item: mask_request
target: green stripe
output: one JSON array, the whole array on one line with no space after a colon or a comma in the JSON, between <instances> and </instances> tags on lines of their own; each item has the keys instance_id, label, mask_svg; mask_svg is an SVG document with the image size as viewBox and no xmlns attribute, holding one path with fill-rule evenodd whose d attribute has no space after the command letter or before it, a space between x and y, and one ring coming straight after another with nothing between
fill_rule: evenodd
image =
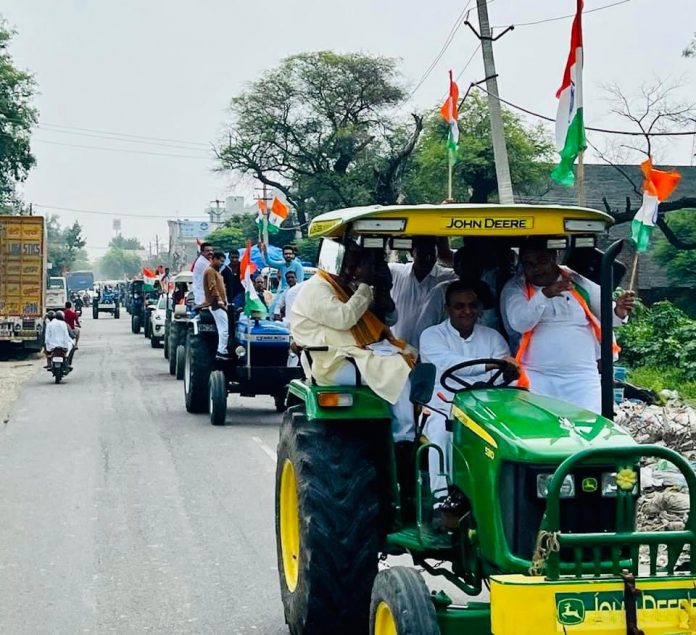
<instances>
[{"instance_id":1,"label":"green stripe","mask_svg":"<svg viewBox=\"0 0 696 635\"><path fill-rule=\"evenodd\" d=\"M573 166L580 151L585 149L587 146L585 134L583 114L583 109L579 107L567 131L564 147L560 152L560 161L558 165L551 173L551 178L558 184L568 187L574 186L575 182L575 176L573 170Z\"/></svg>"},{"instance_id":2,"label":"green stripe","mask_svg":"<svg viewBox=\"0 0 696 635\"><path fill-rule=\"evenodd\" d=\"M631 224L632 238L635 243L638 252L645 252L648 248L651 235L654 228L653 226L647 225L638 220L634 219Z\"/></svg>"},{"instance_id":3,"label":"green stripe","mask_svg":"<svg viewBox=\"0 0 696 635\"><path fill-rule=\"evenodd\" d=\"M265 305L258 299L254 300L253 301L248 290L245 294L245 300L244 313L248 316L253 312L259 312L265 316L267 312Z\"/></svg>"}]
</instances>

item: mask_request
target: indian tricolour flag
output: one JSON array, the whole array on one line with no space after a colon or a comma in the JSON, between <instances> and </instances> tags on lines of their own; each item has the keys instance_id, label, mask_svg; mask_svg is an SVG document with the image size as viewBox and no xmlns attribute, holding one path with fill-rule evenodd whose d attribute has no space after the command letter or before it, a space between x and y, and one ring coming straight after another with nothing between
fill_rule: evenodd
<instances>
[{"instance_id":1,"label":"indian tricolour flag","mask_svg":"<svg viewBox=\"0 0 696 635\"><path fill-rule=\"evenodd\" d=\"M458 117L458 106L459 92L457 84L453 81L452 72L450 69L449 74L450 84L448 97L442 106L440 112L443 118L449 125L447 145L450 164L453 165L456 161L458 142L459 138Z\"/></svg>"},{"instance_id":2,"label":"indian tricolour flag","mask_svg":"<svg viewBox=\"0 0 696 635\"><path fill-rule=\"evenodd\" d=\"M240 276L245 293L245 299L244 312L248 317L253 312L259 312L265 315L266 311L266 307L260 299L253 284L251 277L256 270L256 266L251 259L251 242L247 240L246 249L240 261Z\"/></svg>"},{"instance_id":3,"label":"indian tricolour flag","mask_svg":"<svg viewBox=\"0 0 696 635\"><path fill-rule=\"evenodd\" d=\"M273 199L268 219L268 232L274 234L280 231L280 227L288 215L289 208L277 196Z\"/></svg>"},{"instance_id":4,"label":"indian tricolour flag","mask_svg":"<svg viewBox=\"0 0 696 635\"><path fill-rule=\"evenodd\" d=\"M570 51L568 57L561 87L558 90L556 95L559 100L556 122L556 145L560 155L560 164L551 172L551 178L561 185L572 187L575 182L573 166L579 153L587 147L583 117L583 82L582 78L583 62L582 14L583 0L577 0L577 10L572 26Z\"/></svg>"},{"instance_id":5,"label":"indian tricolour flag","mask_svg":"<svg viewBox=\"0 0 696 635\"><path fill-rule=\"evenodd\" d=\"M146 291L154 291L155 287L155 283L157 276L155 272L147 268L143 268L142 273L143 277L144 289Z\"/></svg>"},{"instance_id":6,"label":"indian tricolour flag","mask_svg":"<svg viewBox=\"0 0 696 635\"><path fill-rule=\"evenodd\" d=\"M632 222L632 238L636 244L638 252L643 252L647 250L651 234L657 221L659 204L668 198L676 187L681 177L680 173L663 171L653 169L651 159L649 158L640 165L644 175L643 194L643 202Z\"/></svg>"}]
</instances>

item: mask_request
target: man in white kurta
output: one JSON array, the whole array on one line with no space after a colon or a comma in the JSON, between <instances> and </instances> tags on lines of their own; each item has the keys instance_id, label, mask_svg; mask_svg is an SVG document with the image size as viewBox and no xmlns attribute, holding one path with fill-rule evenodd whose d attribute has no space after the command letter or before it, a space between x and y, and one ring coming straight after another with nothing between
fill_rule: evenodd
<instances>
[{"instance_id":1,"label":"man in white kurta","mask_svg":"<svg viewBox=\"0 0 696 635\"><path fill-rule=\"evenodd\" d=\"M208 243L201 243L200 252L195 261L192 268L192 289L194 296L194 301L196 306L200 305L205 303L205 293L203 279L206 270L210 265L214 250L212 245Z\"/></svg>"},{"instance_id":2,"label":"man in white kurta","mask_svg":"<svg viewBox=\"0 0 696 635\"><path fill-rule=\"evenodd\" d=\"M360 265L361 253L346 253L341 277L344 283L351 281L359 283L357 288L345 302L338 298L331 283L319 273L303 283L290 309L290 323L293 340L299 347L314 347L327 346L330 350L313 352L311 369L306 355L302 355L301 360L306 376L313 376L318 385L354 385L356 380L353 367L347 358L353 358L363 380L374 392L392 405L392 430L395 441L413 441L415 429L413 418L413 407L409 399L409 381L410 366L398 350L385 340L369 348L359 347L351 330L357 324L373 302L373 289L367 284L371 278Z\"/></svg>"},{"instance_id":3,"label":"man in white kurta","mask_svg":"<svg viewBox=\"0 0 696 635\"><path fill-rule=\"evenodd\" d=\"M411 250L413 261L405 264L397 263L390 263L389 267L392 277L393 285L390 293L395 305L398 318L392 330L395 337L404 341L417 348L420 334L422 330L419 326L418 318L426 299L430 293L440 282L456 280L456 275L452 269L441 266L437 262L436 247L436 239L427 237L415 237L413 241Z\"/></svg>"},{"instance_id":4,"label":"man in white kurta","mask_svg":"<svg viewBox=\"0 0 696 635\"><path fill-rule=\"evenodd\" d=\"M443 450L445 461L445 472L451 475L452 433L446 430L444 412L449 412L449 404L436 395L439 391L450 402L454 395L439 384L440 378L445 371L456 365L470 360L490 358L506 360L508 364L507 373L515 373L515 367L506 341L498 331L479 323L482 307L478 295L485 292L484 283L476 282L457 281L450 284L446 296L448 316L442 323L428 328L422 333L420 340L420 354L422 362L433 363L436 368L436 385L430 405L433 409L426 423L424 433L429 442L436 444ZM467 367L457 372L456 376L470 384L489 380L497 367L489 364ZM431 450L429 461L431 491L437 496L446 495L446 478L440 475L437 453Z\"/></svg>"},{"instance_id":5,"label":"man in white kurta","mask_svg":"<svg viewBox=\"0 0 696 635\"><path fill-rule=\"evenodd\" d=\"M573 291L578 287L588 299L587 306L595 316L599 317L599 286L578 274L557 265L557 251L531 247L521 249L520 256L523 273L516 276L506 284L501 294L501 309L506 328L521 334L531 331L528 347L519 360L527 375L531 392L559 399L596 413L601 413L601 387L597 361L600 356L600 344L586 313ZM617 299L615 306L615 325L620 325L633 309L633 294L627 293Z\"/></svg>"}]
</instances>

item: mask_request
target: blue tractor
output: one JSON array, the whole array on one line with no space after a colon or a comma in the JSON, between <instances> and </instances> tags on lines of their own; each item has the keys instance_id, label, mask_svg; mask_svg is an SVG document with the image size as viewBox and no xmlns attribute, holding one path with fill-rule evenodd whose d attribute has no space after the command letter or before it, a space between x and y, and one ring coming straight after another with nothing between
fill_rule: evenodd
<instances>
[{"instance_id":1,"label":"blue tractor","mask_svg":"<svg viewBox=\"0 0 696 635\"><path fill-rule=\"evenodd\" d=\"M247 317L238 311L229 313L231 335L228 345L231 361L216 361L217 330L212 316L208 310L203 310L189 322L186 336L184 376L185 402L187 411L193 413L209 412L212 425L225 425L227 410L227 394L232 393L245 397L254 397L258 395L269 395L274 398L276 411L281 412L286 408L287 386L292 379L301 378L303 369L298 365L287 365L297 359L290 355L291 337L288 328L281 323L255 317Z\"/></svg>"}]
</instances>

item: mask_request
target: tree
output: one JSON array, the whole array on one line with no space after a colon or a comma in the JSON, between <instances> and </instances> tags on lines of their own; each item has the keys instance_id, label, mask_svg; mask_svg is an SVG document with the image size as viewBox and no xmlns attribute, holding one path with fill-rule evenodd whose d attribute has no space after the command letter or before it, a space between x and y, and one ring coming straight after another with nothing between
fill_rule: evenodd
<instances>
[{"instance_id":1,"label":"tree","mask_svg":"<svg viewBox=\"0 0 696 635\"><path fill-rule=\"evenodd\" d=\"M453 174L453 196L455 200L486 203L497 195L497 184L487 103L480 95L473 93L464 100L459 113L460 136L457 159ZM447 195L448 157L446 147L448 127L438 112L431 115L426 122L424 132L408 164L405 177L405 198L410 203L440 203ZM526 127L519 117L505 108L503 114L513 187L518 192L528 194L539 194L548 183L548 175L552 158L553 146L542 126Z\"/></svg>"},{"instance_id":2,"label":"tree","mask_svg":"<svg viewBox=\"0 0 696 635\"><path fill-rule=\"evenodd\" d=\"M16 67L9 51L9 45L14 33L0 17L0 206L5 211L13 211L19 203L15 192L16 184L24 180L35 163L35 159L30 148L30 137L32 129L36 125L38 114L32 103L35 90L35 83L31 74Z\"/></svg>"},{"instance_id":3,"label":"tree","mask_svg":"<svg viewBox=\"0 0 696 635\"><path fill-rule=\"evenodd\" d=\"M142 260L140 256L137 252L143 249L142 245L137 238L125 238L120 234L111 239L108 250L99 262L99 268L102 276L111 279L120 279L126 276L131 277L141 273L142 265Z\"/></svg>"},{"instance_id":4,"label":"tree","mask_svg":"<svg viewBox=\"0 0 696 635\"><path fill-rule=\"evenodd\" d=\"M387 204L396 202L404 163L412 151L422 128L422 119L414 114L414 126L394 122L393 110L405 101L404 89L399 85L395 60L358 53L342 55L324 51L294 55L283 60L279 67L268 71L231 102L231 120L227 125L227 139L217 150L220 171L231 171L250 176L281 191L295 209L300 226L304 226L309 216L336 207L350 206L377 202Z\"/></svg>"},{"instance_id":5,"label":"tree","mask_svg":"<svg viewBox=\"0 0 696 635\"><path fill-rule=\"evenodd\" d=\"M683 51L682 53L683 57L689 58L692 57L696 57L696 34L695 34L691 41Z\"/></svg>"},{"instance_id":6,"label":"tree","mask_svg":"<svg viewBox=\"0 0 696 635\"><path fill-rule=\"evenodd\" d=\"M59 275L71 270L78 259L87 261L87 255L84 249L86 241L82 236L82 226L76 221L69 227L63 228L60 223L58 215L52 215L46 220L48 244L48 259L52 266L52 273Z\"/></svg>"},{"instance_id":7,"label":"tree","mask_svg":"<svg viewBox=\"0 0 696 635\"><path fill-rule=\"evenodd\" d=\"M251 236L245 236L239 227L222 227L210 233L206 238L206 242L210 242L214 247L227 253L233 250L237 250L245 246L247 238L254 240Z\"/></svg>"}]
</instances>

